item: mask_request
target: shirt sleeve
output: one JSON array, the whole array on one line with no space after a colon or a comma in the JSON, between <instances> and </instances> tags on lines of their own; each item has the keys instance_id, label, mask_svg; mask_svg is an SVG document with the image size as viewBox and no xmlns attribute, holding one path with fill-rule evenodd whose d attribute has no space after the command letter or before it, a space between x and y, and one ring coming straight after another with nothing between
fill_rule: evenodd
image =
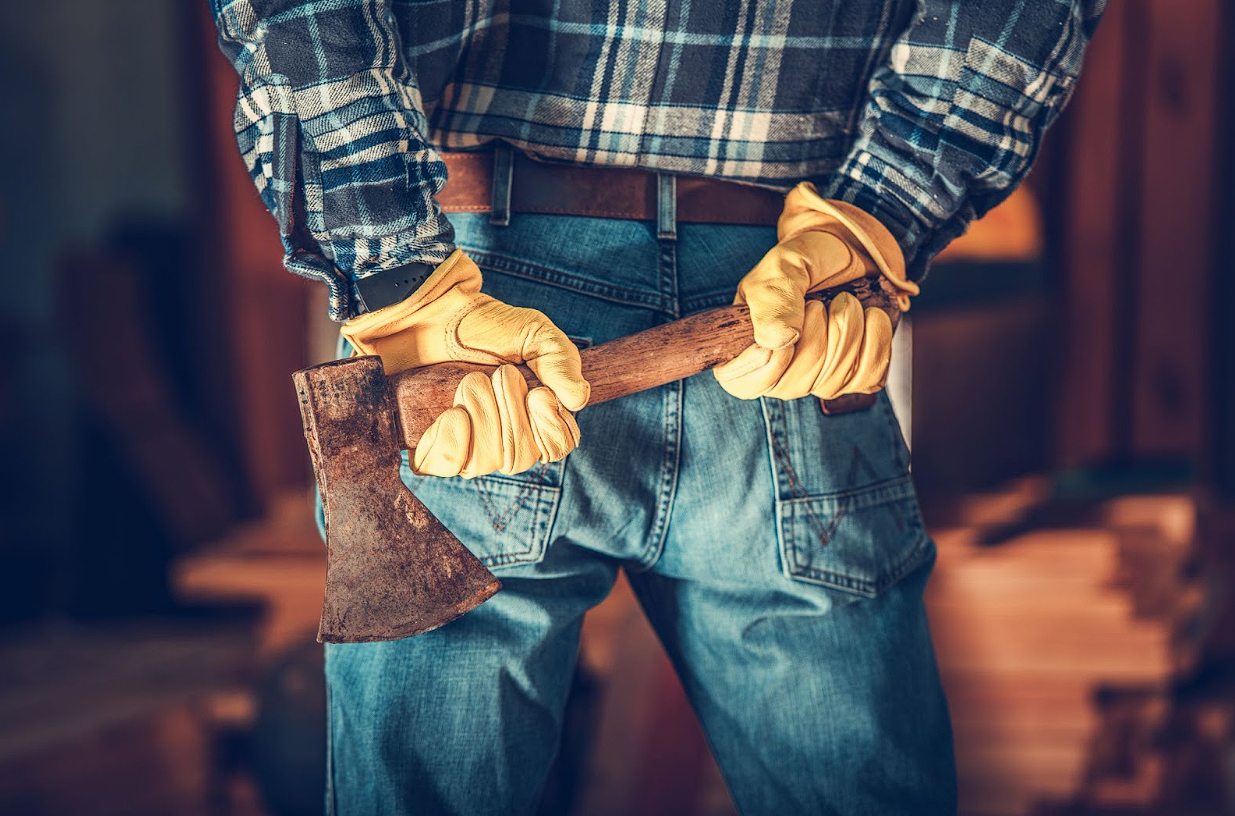
<instances>
[{"instance_id":1,"label":"shirt sleeve","mask_svg":"<svg viewBox=\"0 0 1235 816\"><path fill-rule=\"evenodd\" d=\"M916 7L907 27L894 42L886 59L873 73L853 148L836 174L820 183L821 192L832 198L848 201L875 215L895 235L904 250L910 279L921 280L932 257L968 227L969 223L1007 197L1024 176L1036 156L1044 131L1055 119L1072 93L1085 49L1094 32L1107 0L915 0Z\"/></svg>"},{"instance_id":2,"label":"shirt sleeve","mask_svg":"<svg viewBox=\"0 0 1235 816\"><path fill-rule=\"evenodd\" d=\"M446 182L446 167L427 141L428 128L417 84L401 48L388 0L211 0L221 48L241 75L234 122L240 152L264 203L277 221L285 251L284 265L291 271L328 284L331 318L341 321L355 314L354 281L376 272L414 262L439 263L453 251L453 230L434 198Z\"/></svg>"}]
</instances>

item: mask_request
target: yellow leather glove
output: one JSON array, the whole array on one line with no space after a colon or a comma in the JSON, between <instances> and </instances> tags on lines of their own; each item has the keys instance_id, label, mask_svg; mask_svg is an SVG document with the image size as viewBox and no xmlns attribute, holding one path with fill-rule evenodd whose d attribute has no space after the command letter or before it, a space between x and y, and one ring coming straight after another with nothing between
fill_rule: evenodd
<instances>
[{"instance_id":1,"label":"yellow leather glove","mask_svg":"<svg viewBox=\"0 0 1235 816\"><path fill-rule=\"evenodd\" d=\"M538 462L558 461L578 445L579 430L573 416L546 386L529 391L524 377L512 365L502 365L490 377L477 371L466 375L457 388L453 407L437 418L423 435L412 457L413 468L417 473L470 478L498 471L509 474L523 472Z\"/></svg>"},{"instance_id":2,"label":"yellow leather glove","mask_svg":"<svg viewBox=\"0 0 1235 816\"><path fill-rule=\"evenodd\" d=\"M778 224L778 242L740 282L734 303L749 305L755 342L732 361L712 369L725 391L744 400L767 396L788 400L810 395L829 400L846 393L872 393L884 387L891 355L892 325L885 312L873 307L864 310L857 298L845 292L835 297L828 306L804 299L808 292L839 286L878 271L898 293L897 300L902 312L909 308L909 296L918 294L918 286L906 279L903 256L893 236L874 217L848 203L823 199L811 183L803 181L788 194Z\"/></svg>"},{"instance_id":3,"label":"yellow leather glove","mask_svg":"<svg viewBox=\"0 0 1235 816\"><path fill-rule=\"evenodd\" d=\"M413 469L423 474L469 478L495 472L518 473L537 463L560 460L578 444L579 430L570 411L584 407L591 390L582 376L579 351L563 332L538 310L510 306L480 292L482 280L478 266L458 249L408 299L347 321L340 331L360 354L380 354L387 374L441 362L457 361L501 366L491 377L476 372L464 378L457 387L454 406L438 417L422 437L412 457ZM510 363L526 362L544 385L529 392L525 379Z\"/></svg>"}]
</instances>

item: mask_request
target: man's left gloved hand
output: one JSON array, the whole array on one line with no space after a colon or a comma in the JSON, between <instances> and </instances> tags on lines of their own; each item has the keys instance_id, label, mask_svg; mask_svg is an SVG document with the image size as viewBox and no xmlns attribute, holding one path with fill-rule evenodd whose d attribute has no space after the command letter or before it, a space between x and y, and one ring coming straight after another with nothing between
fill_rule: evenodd
<instances>
[{"instance_id":1,"label":"man's left gloved hand","mask_svg":"<svg viewBox=\"0 0 1235 816\"><path fill-rule=\"evenodd\" d=\"M582 375L579 350L545 315L537 310L512 306L481 293L482 278L478 266L458 249L406 300L349 320L340 331L359 353L380 355L387 374L448 361L457 361L499 366L491 376L476 372L465 376L457 387L453 407L441 414L423 434L412 456L412 469L421 474L470 478L498 471L509 474L521 472L540 462L556 461L567 455L578 443L579 431L571 412L586 405L591 390ZM511 363L525 362L545 385L529 391L524 377Z\"/></svg>"},{"instance_id":2,"label":"man's left gloved hand","mask_svg":"<svg viewBox=\"0 0 1235 816\"><path fill-rule=\"evenodd\" d=\"M891 355L892 325L886 313L876 308L864 309L855 296L843 292L826 305L805 299L806 293L842 285L878 271L899 294L898 304L903 312L909 308L909 296L918 294L918 286L906 279L902 254L893 236L872 216L848 203L823 199L809 182L803 182L788 194L778 224L778 242L740 282L734 303L749 305L756 341L732 361L712 369L725 391L744 400L765 396L791 400L811 394L826 400L850 393L872 393L884 387Z\"/></svg>"}]
</instances>

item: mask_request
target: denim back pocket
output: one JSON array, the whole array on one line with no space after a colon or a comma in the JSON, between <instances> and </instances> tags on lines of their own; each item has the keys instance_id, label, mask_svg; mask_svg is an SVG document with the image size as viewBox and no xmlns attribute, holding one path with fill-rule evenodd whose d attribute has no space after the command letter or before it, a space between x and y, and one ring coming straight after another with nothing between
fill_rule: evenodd
<instances>
[{"instance_id":1,"label":"denim back pocket","mask_svg":"<svg viewBox=\"0 0 1235 816\"><path fill-rule=\"evenodd\" d=\"M401 478L417 498L475 555L491 569L538 562L543 559L561 495L562 462L537 465L523 473L512 476L497 474L471 479L419 476L411 471L404 456Z\"/></svg>"},{"instance_id":2,"label":"denim back pocket","mask_svg":"<svg viewBox=\"0 0 1235 816\"><path fill-rule=\"evenodd\" d=\"M874 597L933 556L933 544L924 528L908 466L907 451L886 395L881 395L875 405L866 410L835 416L822 415L818 401L810 398L789 402L763 400L775 477L781 563L785 576L857 596Z\"/></svg>"}]
</instances>

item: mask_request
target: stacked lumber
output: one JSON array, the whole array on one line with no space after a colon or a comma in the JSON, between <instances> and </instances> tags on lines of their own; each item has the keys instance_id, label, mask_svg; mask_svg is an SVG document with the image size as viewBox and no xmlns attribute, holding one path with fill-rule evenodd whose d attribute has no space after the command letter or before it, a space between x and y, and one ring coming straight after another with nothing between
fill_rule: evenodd
<instances>
[{"instance_id":1,"label":"stacked lumber","mask_svg":"<svg viewBox=\"0 0 1235 816\"><path fill-rule=\"evenodd\" d=\"M1166 691L1174 666L1170 650L1175 611L1181 601L1179 567L1191 535L1191 501L1179 496L1128 497L1094 508L1092 523L1052 529L1031 529L994 547L983 545L983 531L991 524L1008 522L1036 491L1025 483L1004 494L973 499L959 522L934 532L941 556L927 599L940 665L953 713L962 814L989 816L1038 813L1150 813L1160 794L1164 759L1153 738L1167 708Z\"/></svg>"}]
</instances>

